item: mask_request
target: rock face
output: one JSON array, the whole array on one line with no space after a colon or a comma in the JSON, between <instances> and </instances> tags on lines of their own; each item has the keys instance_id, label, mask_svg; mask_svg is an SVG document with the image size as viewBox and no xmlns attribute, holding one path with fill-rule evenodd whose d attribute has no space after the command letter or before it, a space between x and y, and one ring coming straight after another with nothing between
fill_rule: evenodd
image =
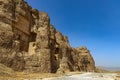
<instances>
[{"instance_id":1,"label":"rock face","mask_svg":"<svg viewBox=\"0 0 120 80\"><path fill-rule=\"evenodd\" d=\"M63 35L63 34L56 30L54 26L50 24L50 19L47 13L43 12L39 12L38 10L34 9L33 9L23 0L0 0L0 63L12 68L14 70L18 71L37 72L43 72L62 73L72 71L94 71L95 69L95 64L93 59L89 51L86 47L74 48L71 47L68 40L67 36Z\"/></svg>"},{"instance_id":2,"label":"rock face","mask_svg":"<svg viewBox=\"0 0 120 80\"><path fill-rule=\"evenodd\" d=\"M94 71L95 67L95 65L94 67L95 63L89 51L86 47L79 47L81 48L76 48L77 55L75 56L80 56L76 58L79 58L77 60L79 61L76 61L76 67L75 68L81 71ZM74 53L73 54L74 56Z\"/></svg>"}]
</instances>

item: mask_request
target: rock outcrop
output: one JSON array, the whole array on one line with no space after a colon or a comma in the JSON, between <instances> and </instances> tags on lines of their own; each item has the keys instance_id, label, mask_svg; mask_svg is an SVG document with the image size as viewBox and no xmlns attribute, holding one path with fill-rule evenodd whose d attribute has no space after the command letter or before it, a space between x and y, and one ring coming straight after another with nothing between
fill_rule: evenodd
<instances>
[{"instance_id":1,"label":"rock outcrop","mask_svg":"<svg viewBox=\"0 0 120 80\"><path fill-rule=\"evenodd\" d=\"M71 47L68 40L67 36L63 35L63 34L56 30L54 26L50 24L50 19L47 13L43 12L39 12L37 9L33 9L23 0L0 0L0 63L12 68L14 70L19 71L36 72L40 72L51 73L49 72L56 73L62 73L72 71L94 71L95 69L95 64L93 59L89 51L86 47L74 48Z\"/></svg>"},{"instance_id":2,"label":"rock outcrop","mask_svg":"<svg viewBox=\"0 0 120 80\"><path fill-rule=\"evenodd\" d=\"M75 64L75 68L76 70L85 71L94 71L95 67L95 65L94 67L95 63L89 51L86 47L82 47L78 48L75 48L76 51L74 52L78 53L76 55L73 51L73 54L71 55L76 56L74 58Z\"/></svg>"}]
</instances>

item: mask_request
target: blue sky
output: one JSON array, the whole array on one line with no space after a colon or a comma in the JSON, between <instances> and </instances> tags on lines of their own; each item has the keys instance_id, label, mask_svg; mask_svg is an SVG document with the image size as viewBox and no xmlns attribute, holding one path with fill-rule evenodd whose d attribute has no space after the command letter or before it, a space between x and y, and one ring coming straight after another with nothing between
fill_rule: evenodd
<instances>
[{"instance_id":1,"label":"blue sky","mask_svg":"<svg viewBox=\"0 0 120 80\"><path fill-rule=\"evenodd\" d=\"M120 0L25 0L34 8L36 8L40 11L47 12L49 15L51 19L51 24L53 24L57 30L58 30L63 33L63 34L68 36L69 40L70 43L72 47L87 46L87 47L91 52L91 53L95 60L97 66L117 67L120 67L120 25Z\"/></svg>"}]
</instances>

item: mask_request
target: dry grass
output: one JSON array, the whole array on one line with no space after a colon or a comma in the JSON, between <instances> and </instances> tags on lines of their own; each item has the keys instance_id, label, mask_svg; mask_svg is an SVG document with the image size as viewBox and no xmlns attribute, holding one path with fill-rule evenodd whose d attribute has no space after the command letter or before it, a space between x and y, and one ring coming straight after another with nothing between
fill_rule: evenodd
<instances>
[{"instance_id":1,"label":"dry grass","mask_svg":"<svg viewBox=\"0 0 120 80\"><path fill-rule=\"evenodd\" d=\"M0 80L26 80L24 79L30 80L34 80L39 79L39 80L43 78L57 77L62 76L60 74L48 73L31 73L19 72L15 72L15 73L9 76L5 75L7 76L3 75L5 76L0 76ZM68 74L72 75L79 74L81 73L79 72L71 72L69 73L65 73Z\"/></svg>"},{"instance_id":2,"label":"dry grass","mask_svg":"<svg viewBox=\"0 0 120 80\"><path fill-rule=\"evenodd\" d=\"M7 76L3 75L5 76L0 76L0 80L18 80L31 79L39 79L46 78L55 77L62 76L60 74L56 74L48 73L28 73L20 72L16 72L10 76L5 75Z\"/></svg>"},{"instance_id":3,"label":"dry grass","mask_svg":"<svg viewBox=\"0 0 120 80\"><path fill-rule=\"evenodd\" d=\"M0 80L20 80L29 79L40 78L38 79L42 78L55 77L57 77L61 75L59 74L45 73L32 73L20 72L16 72L14 71L10 68L9 68L2 64L0 64Z\"/></svg>"},{"instance_id":4,"label":"dry grass","mask_svg":"<svg viewBox=\"0 0 120 80\"><path fill-rule=\"evenodd\" d=\"M47 73L32 73L20 72L16 72L14 71L10 68L9 68L2 64L0 64L0 80L26 80L24 79L29 80L38 80L36 79L41 80L43 78L57 77L61 76L61 74ZM72 75L79 74L81 73L79 72L66 72L66 74Z\"/></svg>"}]
</instances>

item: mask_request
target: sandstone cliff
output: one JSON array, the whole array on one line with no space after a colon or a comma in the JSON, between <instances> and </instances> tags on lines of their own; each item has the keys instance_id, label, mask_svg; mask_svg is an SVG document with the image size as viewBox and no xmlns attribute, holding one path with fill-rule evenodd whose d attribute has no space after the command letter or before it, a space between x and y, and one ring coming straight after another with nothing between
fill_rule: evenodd
<instances>
[{"instance_id":1,"label":"sandstone cliff","mask_svg":"<svg viewBox=\"0 0 120 80\"><path fill-rule=\"evenodd\" d=\"M0 0L0 63L12 68L14 70L18 71L37 72L42 72L63 73L69 71L94 71L95 69L95 64L93 59L89 51L86 47L74 48L71 47L68 40L67 36L64 35L55 29L55 27L51 24L50 23L50 19L47 13L43 12L39 12L37 9L33 9L23 0Z\"/></svg>"}]
</instances>

